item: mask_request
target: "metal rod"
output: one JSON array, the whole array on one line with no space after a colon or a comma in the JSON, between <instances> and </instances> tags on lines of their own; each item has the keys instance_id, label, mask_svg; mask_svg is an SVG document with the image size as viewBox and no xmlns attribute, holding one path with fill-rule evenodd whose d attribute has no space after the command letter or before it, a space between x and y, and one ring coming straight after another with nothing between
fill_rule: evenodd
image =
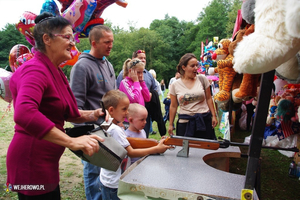
<instances>
[{"instance_id":1,"label":"metal rod","mask_svg":"<svg viewBox=\"0 0 300 200\"><path fill-rule=\"evenodd\" d=\"M262 74L260 85L260 89L257 107L256 106L256 111L254 120L253 127L251 134L250 145L248 151L248 156L249 154L246 172L246 178L244 188L254 190L256 175L259 163L259 159L261 151L263 138L264 134L264 128L266 124L266 120L268 112L271 93L274 78L275 70Z\"/></svg>"}]
</instances>

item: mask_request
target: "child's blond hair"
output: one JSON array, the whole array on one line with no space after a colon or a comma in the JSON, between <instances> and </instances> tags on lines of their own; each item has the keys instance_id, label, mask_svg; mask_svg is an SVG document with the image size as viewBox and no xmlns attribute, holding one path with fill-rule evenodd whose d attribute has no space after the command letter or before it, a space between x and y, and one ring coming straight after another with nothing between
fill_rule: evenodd
<instances>
[{"instance_id":1,"label":"child's blond hair","mask_svg":"<svg viewBox=\"0 0 300 200\"><path fill-rule=\"evenodd\" d=\"M128 118L130 117L134 117L136 114L142 110L146 110L147 112L147 110L143 105L136 103L132 103L129 105L128 112Z\"/></svg>"},{"instance_id":2,"label":"child's blond hair","mask_svg":"<svg viewBox=\"0 0 300 200\"><path fill-rule=\"evenodd\" d=\"M131 59L129 58L124 62L123 67L123 77L124 79L127 75L128 77L129 71L130 69L134 69L138 67L142 67L145 68L145 65L140 59L136 58Z\"/></svg>"}]
</instances>

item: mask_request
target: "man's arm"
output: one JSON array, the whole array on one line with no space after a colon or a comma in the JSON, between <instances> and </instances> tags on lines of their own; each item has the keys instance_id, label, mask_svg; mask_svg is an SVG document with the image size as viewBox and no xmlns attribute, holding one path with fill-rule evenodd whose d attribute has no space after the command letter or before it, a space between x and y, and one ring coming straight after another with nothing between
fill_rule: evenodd
<instances>
[{"instance_id":1,"label":"man's arm","mask_svg":"<svg viewBox=\"0 0 300 200\"><path fill-rule=\"evenodd\" d=\"M86 100L87 88L87 84L86 71L82 65L74 65L71 71L70 76L70 86L72 90L77 102L78 108L83 110Z\"/></svg>"},{"instance_id":2,"label":"man's arm","mask_svg":"<svg viewBox=\"0 0 300 200\"><path fill-rule=\"evenodd\" d=\"M121 81L123 80L123 70L121 70L117 78L117 89L119 89Z\"/></svg>"}]
</instances>

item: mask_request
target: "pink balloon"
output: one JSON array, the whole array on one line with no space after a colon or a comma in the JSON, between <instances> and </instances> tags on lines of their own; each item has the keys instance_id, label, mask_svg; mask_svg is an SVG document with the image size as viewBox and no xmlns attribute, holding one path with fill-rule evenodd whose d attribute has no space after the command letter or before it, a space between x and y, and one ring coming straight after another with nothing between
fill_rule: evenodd
<instances>
[{"instance_id":1,"label":"pink balloon","mask_svg":"<svg viewBox=\"0 0 300 200\"><path fill-rule=\"evenodd\" d=\"M17 58L21 55L25 54L26 53L30 53L30 51L28 47L22 44L18 44L14 46L13 46L11 50L10 51L9 58L9 62L12 72L13 72L17 71L15 70L20 66L16 64Z\"/></svg>"},{"instance_id":2,"label":"pink balloon","mask_svg":"<svg viewBox=\"0 0 300 200\"><path fill-rule=\"evenodd\" d=\"M15 65L16 63L16 68L20 67L21 65L29 60L34 57L34 54L32 53L27 53L20 55L17 59Z\"/></svg>"},{"instance_id":3,"label":"pink balloon","mask_svg":"<svg viewBox=\"0 0 300 200\"><path fill-rule=\"evenodd\" d=\"M9 103L12 101L12 97L11 92L9 88L9 82L12 75L12 72L6 71L5 69L1 68L0 69L0 97L5 101Z\"/></svg>"},{"instance_id":4,"label":"pink balloon","mask_svg":"<svg viewBox=\"0 0 300 200\"><path fill-rule=\"evenodd\" d=\"M69 20L72 25L73 29L78 26L82 23L84 19L84 15L85 11L87 8L88 4L87 0L74 0L72 4L63 12L62 17L63 17L68 20Z\"/></svg>"}]
</instances>

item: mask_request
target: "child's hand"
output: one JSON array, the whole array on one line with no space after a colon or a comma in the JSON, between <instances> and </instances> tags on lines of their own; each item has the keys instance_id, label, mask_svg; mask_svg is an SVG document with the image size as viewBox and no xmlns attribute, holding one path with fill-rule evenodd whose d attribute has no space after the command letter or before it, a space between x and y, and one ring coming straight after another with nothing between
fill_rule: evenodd
<instances>
[{"instance_id":1,"label":"child's hand","mask_svg":"<svg viewBox=\"0 0 300 200\"><path fill-rule=\"evenodd\" d=\"M132 69L130 71L129 69L129 74L128 75L134 82L138 82L139 80L136 70Z\"/></svg>"},{"instance_id":2,"label":"child's hand","mask_svg":"<svg viewBox=\"0 0 300 200\"><path fill-rule=\"evenodd\" d=\"M166 139L162 139L158 142L160 143L156 146L157 153L164 153L167 149L174 148L172 146L166 145L163 143L165 140Z\"/></svg>"}]
</instances>

